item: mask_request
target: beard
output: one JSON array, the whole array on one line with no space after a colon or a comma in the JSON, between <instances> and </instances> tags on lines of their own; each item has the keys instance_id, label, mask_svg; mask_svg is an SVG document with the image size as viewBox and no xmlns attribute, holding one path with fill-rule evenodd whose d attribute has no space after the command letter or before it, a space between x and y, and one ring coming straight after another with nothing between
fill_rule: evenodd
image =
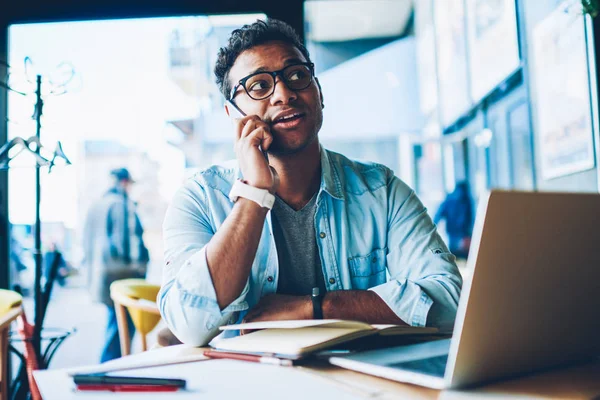
<instances>
[{"instance_id":1,"label":"beard","mask_svg":"<svg viewBox=\"0 0 600 400\"><path fill-rule=\"evenodd\" d=\"M291 133L283 131L272 130L273 141L267 152L277 156L287 156L300 153L313 143L318 139L318 134L322 125L322 115L319 109L314 115L317 117L315 118L303 134L295 133Z\"/></svg>"},{"instance_id":2,"label":"beard","mask_svg":"<svg viewBox=\"0 0 600 400\"><path fill-rule=\"evenodd\" d=\"M267 152L276 156L287 156L296 154L300 153L315 141L318 137L318 131L315 132L304 138L306 139L300 141L296 141L291 143L283 138L281 137L286 133L273 133L273 141Z\"/></svg>"}]
</instances>

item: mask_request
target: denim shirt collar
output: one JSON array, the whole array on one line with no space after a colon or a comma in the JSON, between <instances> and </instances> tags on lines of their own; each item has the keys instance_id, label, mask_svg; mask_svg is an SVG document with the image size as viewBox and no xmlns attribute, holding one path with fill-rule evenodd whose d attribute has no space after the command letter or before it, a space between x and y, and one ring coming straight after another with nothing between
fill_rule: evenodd
<instances>
[{"instance_id":1,"label":"denim shirt collar","mask_svg":"<svg viewBox=\"0 0 600 400\"><path fill-rule=\"evenodd\" d=\"M339 175L335 165L333 163L329 156L328 152L320 143L321 169L321 175L322 173L320 191L324 191L334 198L341 200L345 200L344 191L343 191Z\"/></svg>"}]
</instances>

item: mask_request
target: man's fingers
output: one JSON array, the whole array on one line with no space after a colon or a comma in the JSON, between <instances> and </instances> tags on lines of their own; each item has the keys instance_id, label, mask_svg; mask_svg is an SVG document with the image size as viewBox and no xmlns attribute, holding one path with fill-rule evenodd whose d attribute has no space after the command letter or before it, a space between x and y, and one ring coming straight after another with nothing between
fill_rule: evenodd
<instances>
[{"instance_id":1,"label":"man's fingers","mask_svg":"<svg viewBox=\"0 0 600 400\"><path fill-rule=\"evenodd\" d=\"M255 307L248 311L248 312L244 317L242 321L242 323L245 323L252 322L252 321L256 316L260 314L260 311Z\"/></svg>"},{"instance_id":2,"label":"man's fingers","mask_svg":"<svg viewBox=\"0 0 600 400\"><path fill-rule=\"evenodd\" d=\"M270 129L269 125L258 119L259 120L251 120L247 122L242 131L241 138L243 138L251 134L256 130L260 129L270 134Z\"/></svg>"},{"instance_id":3,"label":"man's fingers","mask_svg":"<svg viewBox=\"0 0 600 400\"><path fill-rule=\"evenodd\" d=\"M252 310L243 318L242 323L247 323L254 322L256 318L260 316L260 311L254 312L253 314ZM239 331L241 335L247 334L252 332L256 330L248 329L243 329Z\"/></svg>"},{"instance_id":4,"label":"man's fingers","mask_svg":"<svg viewBox=\"0 0 600 400\"><path fill-rule=\"evenodd\" d=\"M238 120L239 124L237 128L238 136L238 140L248 135L253 131L261 127L268 131L270 128L268 124L263 121L256 115L251 115Z\"/></svg>"},{"instance_id":5,"label":"man's fingers","mask_svg":"<svg viewBox=\"0 0 600 400\"><path fill-rule=\"evenodd\" d=\"M263 140L262 144L261 145L263 150L266 151L269 149L273 141L273 136L269 129L268 133Z\"/></svg>"},{"instance_id":6,"label":"man's fingers","mask_svg":"<svg viewBox=\"0 0 600 400\"><path fill-rule=\"evenodd\" d=\"M255 120L251 119L248 119L241 130L240 135L238 139L242 139L248 136L252 131L256 129L256 124Z\"/></svg>"},{"instance_id":7,"label":"man's fingers","mask_svg":"<svg viewBox=\"0 0 600 400\"><path fill-rule=\"evenodd\" d=\"M242 133L243 129L247 126L249 121L253 121L260 120L259 116L254 115L250 115L242 118L233 118L236 135L236 139L238 140L242 137ZM251 128L253 127L248 127Z\"/></svg>"},{"instance_id":8,"label":"man's fingers","mask_svg":"<svg viewBox=\"0 0 600 400\"><path fill-rule=\"evenodd\" d=\"M272 135L268 130L261 126L261 127L255 129L242 139L244 145L251 147L256 147L261 146L265 150L272 141Z\"/></svg>"}]
</instances>

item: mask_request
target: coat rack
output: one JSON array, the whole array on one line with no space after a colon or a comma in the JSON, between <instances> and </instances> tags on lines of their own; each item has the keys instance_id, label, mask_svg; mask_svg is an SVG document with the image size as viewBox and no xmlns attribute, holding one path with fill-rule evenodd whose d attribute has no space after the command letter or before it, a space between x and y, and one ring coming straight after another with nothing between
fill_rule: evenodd
<instances>
[{"instance_id":1,"label":"coat rack","mask_svg":"<svg viewBox=\"0 0 600 400\"><path fill-rule=\"evenodd\" d=\"M47 166L49 174L58 158L62 159L66 165L72 164L63 151L61 143L58 142L50 160L42 155L40 150L45 147L41 144L40 136L41 132L41 118L43 114L42 81L42 75L36 75L36 100L34 112L32 117L36 122L36 130L35 135L26 140L20 137L15 138L8 142L0 148L0 170L10 169L10 161L24 153L32 154L35 159L35 186L36 198L34 232L34 248L33 252L35 264L34 281L34 323L31 341L37 361L42 363L41 336L43 322L51 288L47 284L43 291L41 283L43 256L42 252L40 207L41 199L41 192L40 169ZM29 94L12 89L7 83L0 82L0 85L8 90L24 96ZM58 94L66 93L64 87L71 79L74 74L74 70L68 81L58 86L63 88L63 92ZM18 150L11 158L10 153L14 149ZM30 59L26 58L25 63L31 63ZM53 265L57 258L56 253Z\"/></svg>"}]
</instances>

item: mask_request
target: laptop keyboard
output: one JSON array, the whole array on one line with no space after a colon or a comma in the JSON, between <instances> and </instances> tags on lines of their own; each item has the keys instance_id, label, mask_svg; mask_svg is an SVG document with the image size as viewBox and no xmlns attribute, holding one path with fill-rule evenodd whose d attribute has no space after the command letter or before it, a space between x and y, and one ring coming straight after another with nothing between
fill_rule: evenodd
<instances>
[{"instance_id":1,"label":"laptop keyboard","mask_svg":"<svg viewBox=\"0 0 600 400\"><path fill-rule=\"evenodd\" d=\"M389 367L416 372L437 377L444 377L448 356L447 354L445 355L422 359L396 363L388 365Z\"/></svg>"}]
</instances>

